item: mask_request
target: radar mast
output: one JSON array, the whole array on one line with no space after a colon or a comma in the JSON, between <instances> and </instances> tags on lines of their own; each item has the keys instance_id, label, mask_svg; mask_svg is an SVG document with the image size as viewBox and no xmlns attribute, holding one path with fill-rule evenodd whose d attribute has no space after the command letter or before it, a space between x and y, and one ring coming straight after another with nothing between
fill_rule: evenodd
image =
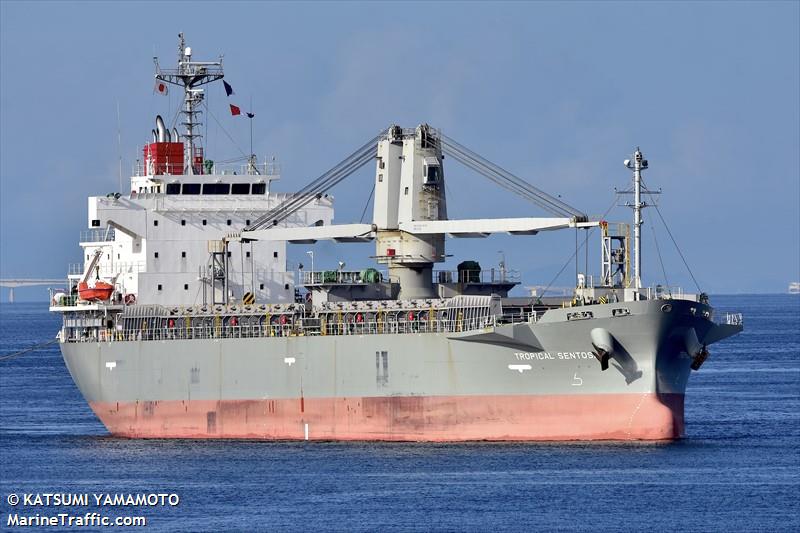
<instances>
[{"instance_id":1,"label":"radar mast","mask_svg":"<svg viewBox=\"0 0 800 533\"><path fill-rule=\"evenodd\" d=\"M204 91L200 86L219 80L224 77L221 54L218 61L210 62L192 61L192 49L185 45L184 33L179 33L178 62L178 69L161 69L157 57L153 57L156 69L155 78L166 83L183 87L184 93L184 101L181 111L185 132L181 136L184 143L185 156L184 161L184 173L188 175L202 172L203 152L200 142L202 138L199 127L202 123L200 106L204 99Z\"/></svg>"}]
</instances>

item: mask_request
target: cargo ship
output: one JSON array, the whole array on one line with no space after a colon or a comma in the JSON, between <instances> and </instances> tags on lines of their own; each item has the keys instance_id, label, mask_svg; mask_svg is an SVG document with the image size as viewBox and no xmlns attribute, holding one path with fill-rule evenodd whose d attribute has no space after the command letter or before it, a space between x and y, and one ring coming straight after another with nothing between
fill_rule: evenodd
<instances>
[{"instance_id":1,"label":"cargo ship","mask_svg":"<svg viewBox=\"0 0 800 533\"><path fill-rule=\"evenodd\" d=\"M666 440L684 436L684 398L689 377L709 356L708 346L743 330L742 314L716 316L707 296L641 283L641 212L646 206L642 174L649 164L638 147L625 165L631 172L633 224L598 221L491 162L426 123L411 129L391 125L295 194L270 191L281 170L273 158L260 163L252 153L233 169L208 159L203 149L200 124L205 85L224 79L222 61L196 61L181 34L177 67L154 72L159 92L171 87L183 90L183 104L170 129L159 115L130 180L130 192L88 197L88 230L81 234L82 263L70 266L67 290L52 294L51 311L64 315L58 337L65 364L87 403L112 435L135 438L363 440L408 441ZM503 264L487 269L467 259L453 271L434 268L447 260L447 238L485 238L497 232L520 236L521 244L544 231L594 231L600 243L599 274L579 273L570 296L513 296L520 275ZM450 219L447 214L445 156L538 206L548 217ZM332 188L366 164L374 167L373 216L369 223L334 224ZM315 265L313 250L308 251L309 264L287 268L287 246L323 241L363 243L369 249L361 269L348 269L343 265Z\"/></svg>"}]
</instances>

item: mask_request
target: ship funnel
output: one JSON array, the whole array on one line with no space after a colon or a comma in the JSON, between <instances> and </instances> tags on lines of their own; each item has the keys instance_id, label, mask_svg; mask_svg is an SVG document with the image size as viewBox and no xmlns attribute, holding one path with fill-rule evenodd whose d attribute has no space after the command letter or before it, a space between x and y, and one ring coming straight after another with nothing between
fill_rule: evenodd
<instances>
[{"instance_id":1,"label":"ship funnel","mask_svg":"<svg viewBox=\"0 0 800 533\"><path fill-rule=\"evenodd\" d=\"M158 135L155 129L152 130L152 142L154 143L158 142Z\"/></svg>"},{"instance_id":2,"label":"ship funnel","mask_svg":"<svg viewBox=\"0 0 800 533\"><path fill-rule=\"evenodd\" d=\"M171 134L169 129L165 130L165 142L171 142Z\"/></svg>"},{"instance_id":3,"label":"ship funnel","mask_svg":"<svg viewBox=\"0 0 800 533\"><path fill-rule=\"evenodd\" d=\"M601 364L601 370L606 370L609 365L609 359L612 354L614 346L614 339L610 332L603 328L593 328L590 333L591 342L594 349L593 353Z\"/></svg>"},{"instance_id":4,"label":"ship funnel","mask_svg":"<svg viewBox=\"0 0 800 533\"><path fill-rule=\"evenodd\" d=\"M165 125L163 120L161 116L157 114L156 121L156 129L158 133L158 142L167 142L167 133Z\"/></svg>"},{"instance_id":5,"label":"ship funnel","mask_svg":"<svg viewBox=\"0 0 800 533\"><path fill-rule=\"evenodd\" d=\"M172 133L172 142L180 142L180 137L177 128L173 128Z\"/></svg>"}]
</instances>

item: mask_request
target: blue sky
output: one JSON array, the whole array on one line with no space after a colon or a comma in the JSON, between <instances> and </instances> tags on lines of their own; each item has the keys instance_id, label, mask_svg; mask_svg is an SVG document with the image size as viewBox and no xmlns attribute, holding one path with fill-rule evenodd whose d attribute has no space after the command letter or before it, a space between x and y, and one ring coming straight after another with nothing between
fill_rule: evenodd
<instances>
[{"instance_id":1,"label":"blue sky","mask_svg":"<svg viewBox=\"0 0 800 533\"><path fill-rule=\"evenodd\" d=\"M0 11L0 277L62 277L68 262L79 261L78 234L86 225L86 196L118 190L117 101L121 112L122 153L126 171L149 134L156 113L170 116L177 98L153 95L153 54L169 67L174 63L178 32L183 30L198 59L225 54L225 73L243 108L253 99L256 153L279 155L284 177L274 190L296 190L322 173L391 122L410 127L425 121L525 179L591 214L602 214L614 202L613 189L627 186L630 175L621 162L639 144L652 165L645 176L649 186L663 189L659 206L703 290L713 293L782 292L800 273L800 2L586 3L334 3L2 2ZM521 270L527 284L548 284L574 250L574 234L563 232L550 235L448 241L448 252L494 266L503 250L510 267ZM449 161L446 170L451 218L544 215L541 211ZM649 210L645 219L645 278L651 284L664 283L652 236L654 226L670 285L694 286L654 211ZM358 221L370 190L372 171L365 168L335 190L338 222ZM249 148L247 120L229 117L221 85L209 88L208 106L242 149ZM368 265L371 245L316 245L317 262ZM240 153L212 120L206 146L210 157L222 161ZM590 239L590 266L597 271L600 243ZM631 212L619 206L607 218L628 222ZM568 267L555 285L572 285L575 267ZM307 247L293 247L292 258L301 261Z\"/></svg>"}]
</instances>

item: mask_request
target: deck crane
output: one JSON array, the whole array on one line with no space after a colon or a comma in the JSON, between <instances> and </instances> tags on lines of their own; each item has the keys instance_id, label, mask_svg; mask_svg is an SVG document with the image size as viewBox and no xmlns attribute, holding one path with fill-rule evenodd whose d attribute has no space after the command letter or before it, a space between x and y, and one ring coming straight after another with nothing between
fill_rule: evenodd
<instances>
[{"instance_id":1,"label":"deck crane","mask_svg":"<svg viewBox=\"0 0 800 533\"><path fill-rule=\"evenodd\" d=\"M485 237L492 233L504 232L515 235L534 235L538 232L569 228L597 226L599 222L590 222L585 214L535 187L423 123L415 129L404 129L394 125L386 129L299 192L264 215L228 240L282 240L294 243L307 243L327 239L343 242L376 241L376 261L388 266L390 279L400 283L400 298L427 298L433 296L432 273L433 264L445 261L445 235L456 237ZM450 220L447 215L443 160L446 154L509 190L549 211L554 217L544 218L540 217ZM372 223L286 228L278 225L373 159L377 159L375 177L375 192Z\"/></svg>"}]
</instances>

